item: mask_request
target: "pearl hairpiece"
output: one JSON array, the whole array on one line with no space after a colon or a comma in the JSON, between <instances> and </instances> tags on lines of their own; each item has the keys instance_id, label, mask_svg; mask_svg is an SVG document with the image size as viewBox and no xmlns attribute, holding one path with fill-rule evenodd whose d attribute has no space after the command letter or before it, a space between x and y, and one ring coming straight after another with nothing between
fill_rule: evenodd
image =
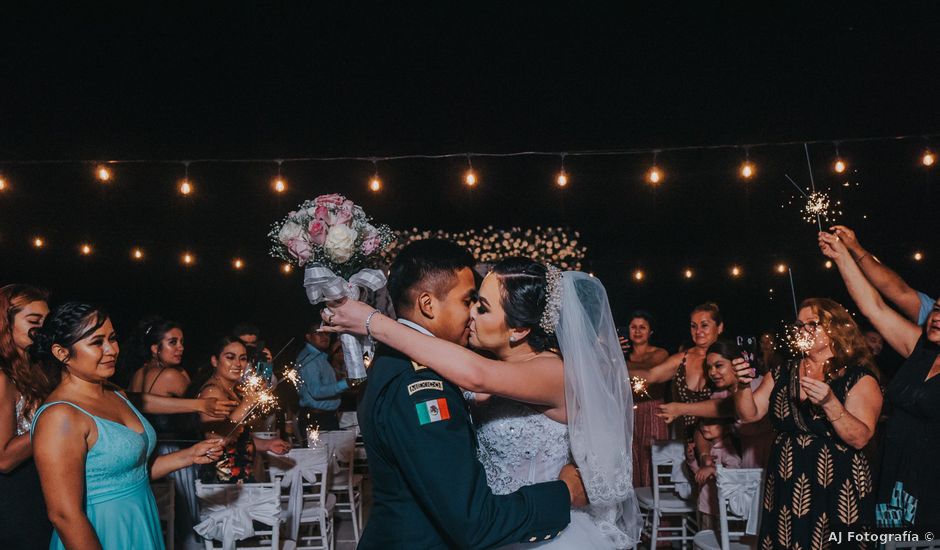
<instances>
[{"instance_id":1,"label":"pearl hairpiece","mask_svg":"<svg viewBox=\"0 0 940 550\"><path fill-rule=\"evenodd\" d=\"M540 327L548 334L553 334L559 319L561 306L561 280L562 272L556 267L550 264L546 264L546 305L540 320Z\"/></svg>"}]
</instances>

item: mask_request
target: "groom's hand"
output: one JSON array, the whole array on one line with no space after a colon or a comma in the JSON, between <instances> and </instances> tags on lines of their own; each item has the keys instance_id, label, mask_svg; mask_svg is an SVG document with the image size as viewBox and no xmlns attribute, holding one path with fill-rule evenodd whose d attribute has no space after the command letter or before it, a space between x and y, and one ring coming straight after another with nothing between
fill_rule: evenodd
<instances>
[{"instance_id":1,"label":"groom's hand","mask_svg":"<svg viewBox=\"0 0 940 550\"><path fill-rule=\"evenodd\" d=\"M579 471L573 464L567 464L562 469L559 475L559 479L567 485L571 499L571 506L576 508L586 506L589 502Z\"/></svg>"}]
</instances>

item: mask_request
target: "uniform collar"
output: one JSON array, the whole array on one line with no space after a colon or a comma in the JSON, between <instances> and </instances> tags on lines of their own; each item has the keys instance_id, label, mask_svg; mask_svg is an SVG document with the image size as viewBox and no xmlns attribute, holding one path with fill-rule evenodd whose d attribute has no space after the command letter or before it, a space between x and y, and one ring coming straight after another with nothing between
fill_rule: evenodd
<instances>
[{"instance_id":1,"label":"uniform collar","mask_svg":"<svg viewBox=\"0 0 940 550\"><path fill-rule=\"evenodd\" d=\"M399 317L398 322L409 327L429 336L436 337L424 327L406 319L400 318Z\"/></svg>"}]
</instances>

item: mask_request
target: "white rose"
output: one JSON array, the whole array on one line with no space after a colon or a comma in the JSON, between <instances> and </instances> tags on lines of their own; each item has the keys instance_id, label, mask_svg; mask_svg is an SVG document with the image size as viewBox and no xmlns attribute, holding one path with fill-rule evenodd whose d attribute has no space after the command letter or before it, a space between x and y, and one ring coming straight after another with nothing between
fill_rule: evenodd
<instances>
[{"instance_id":1,"label":"white rose","mask_svg":"<svg viewBox=\"0 0 940 550\"><path fill-rule=\"evenodd\" d=\"M291 221L286 221L278 233L278 238L281 243L286 245L291 240L299 238L304 230L301 225Z\"/></svg>"},{"instance_id":2,"label":"white rose","mask_svg":"<svg viewBox=\"0 0 940 550\"><path fill-rule=\"evenodd\" d=\"M324 246L329 256L338 263L345 263L350 259L356 250L355 243L357 236L356 231L344 225L337 225L330 228Z\"/></svg>"}]
</instances>

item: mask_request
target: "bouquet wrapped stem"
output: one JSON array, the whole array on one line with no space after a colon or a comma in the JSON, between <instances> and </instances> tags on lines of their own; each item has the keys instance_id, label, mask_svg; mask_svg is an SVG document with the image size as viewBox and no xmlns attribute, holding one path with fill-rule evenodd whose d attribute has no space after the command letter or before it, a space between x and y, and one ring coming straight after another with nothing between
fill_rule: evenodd
<instances>
[{"instance_id":1,"label":"bouquet wrapped stem","mask_svg":"<svg viewBox=\"0 0 940 550\"><path fill-rule=\"evenodd\" d=\"M378 291L386 285L385 273L375 268L381 266L383 254L393 241L392 229L384 225L373 225L361 207L339 194L322 195L301 204L281 222L274 225L269 235L272 242L271 255L305 269L304 284L309 302L313 305L345 299L359 300L362 290ZM365 350L362 340L352 335L340 334L349 385L354 386L366 379Z\"/></svg>"}]
</instances>

